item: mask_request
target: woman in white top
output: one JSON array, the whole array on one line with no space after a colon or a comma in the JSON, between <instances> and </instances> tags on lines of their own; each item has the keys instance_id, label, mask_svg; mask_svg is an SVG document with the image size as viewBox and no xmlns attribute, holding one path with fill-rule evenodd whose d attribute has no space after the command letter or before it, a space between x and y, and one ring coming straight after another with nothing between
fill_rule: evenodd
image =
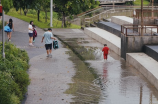
<instances>
[{"instance_id":1,"label":"woman in white top","mask_svg":"<svg viewBox=\"0 0 158 104\"><path fill-rule=\"evenodd\" d=\"M33 28L32 24L33 26L33 21L30 21L30 23L28 27L28 31L29 39L29 45L31 46L35 46L32 44L33 38Z\"/></svg>"}]
</instances>

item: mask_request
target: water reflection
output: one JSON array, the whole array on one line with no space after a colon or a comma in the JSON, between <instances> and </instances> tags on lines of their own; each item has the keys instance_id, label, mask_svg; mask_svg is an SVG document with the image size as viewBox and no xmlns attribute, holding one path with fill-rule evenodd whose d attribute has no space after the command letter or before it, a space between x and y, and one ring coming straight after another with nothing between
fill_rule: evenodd
<instances>
[{"instance_id":1,"label":"water reflection","mask_svg":"<svg viewBox=\"0 0 158 104\"><path fill-rule=\"evenodd\" d=\"M70 88L64 93L71 94L74 96L73 100L75 101L70 103L73 104L158 104L158 92L148 81L143 75L131 66L126 63L125 61L115 54L116 53L111 52L110 56L108 56L108 60L107 62L103 62L103 56L101 50L95 47L89 46L91 47L85 46L79 46L77 42L78 39L74 38L72 39L68 39L61 37L62 39L60 40L66 41L66 45L73 51L67 53L71 56L70 60L72 60L76 66L76 75L72 78L74 83L70 83ZM81 40L84 41L84 39ZM88 62L89 64L86 63Z\"/></svg>"},{"instance_id":2,"label":"water reflection","mask_svg":"<svg viewBox=\"0 0 158 104\"><path fill-rule=\"evenodd\" d=\"M147 80L147 79L142 76L137 70L130 66L123 60L122 59L118 60L113 59L110 55L109 58L108 62L102 62L98 60L91 60L87 62L91 63L91 67L93 67L97 70L98 74L100 77L101 83L98 83L102 89L102 98L101 98L99 103L102 104L158 104L158 99L157 101L158 95L157 97L158 91L153 87L152 88L149 86L152 86ZM102 66L103 67L98 67L98 66ZM96 80L96 82L100 82L98 81ZM154 94L155 93L157 94Z\"/></svg>"},{"instance_id":3,"label":"water reflection","mask_svg":"<svg viewBox=\"0 0 158 104\"><path fill-rule=\"evenodd\" d=\"M92 68L88 67L88 65L84 62L79 59L74 53L70 51L70 52L67 53L71 56L73 56L69 59L71 60L75 63L76 73L74 77L73 78L73 82L75 83L70 83L70 88L64 93L68 94L72 94L74 96L73 100L75 101L73 102L70 103L72 104L97 104L99 103L100 95L101 97L100 93L101 94L100 86L97 85L93 83L93 79L94 81L97 77L97 76L93 70Z\"/></svg>"}]
</instances>

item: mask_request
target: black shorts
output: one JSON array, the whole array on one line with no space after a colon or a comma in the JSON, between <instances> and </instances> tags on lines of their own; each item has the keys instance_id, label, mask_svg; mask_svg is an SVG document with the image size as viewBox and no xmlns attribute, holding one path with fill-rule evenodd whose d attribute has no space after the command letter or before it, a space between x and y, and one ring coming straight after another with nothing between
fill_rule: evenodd
<instances>
[{"instance_id":1,"label":"black shorts","mask_svg":"<svg viewBox=\"0 0 158 104\"><path fill-rule=\"evenodd\" d=\"M29 37L33 37L33 33L28 33L29 35Z\"/></svg>"},{"instance_id":2,"label":"black shorts","mask_svg":"<svg viewBox=\"0 0 158 104\"><path fill-rule=\"evenodd\" d=\"M52 47L52 43L50 44L45 44L46 51L47 50L51 49L50 50L53 48Z\"/></svg>"}]
</instances>

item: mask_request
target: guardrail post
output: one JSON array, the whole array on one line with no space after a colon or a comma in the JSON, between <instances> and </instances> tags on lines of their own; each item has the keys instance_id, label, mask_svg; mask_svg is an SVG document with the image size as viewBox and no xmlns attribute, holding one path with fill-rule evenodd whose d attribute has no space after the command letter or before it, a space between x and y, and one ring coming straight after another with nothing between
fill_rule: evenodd
<instances>
[{"instance_id":1,"label":"guardrail post","mask_svg":"<svg viewBox=\"0 0 158 104\"><path fill-rule=\"evenodd\" d=\"M123 33L122 30L122 24L121 27L121 33Z\"/></svg>"}]
</instances>

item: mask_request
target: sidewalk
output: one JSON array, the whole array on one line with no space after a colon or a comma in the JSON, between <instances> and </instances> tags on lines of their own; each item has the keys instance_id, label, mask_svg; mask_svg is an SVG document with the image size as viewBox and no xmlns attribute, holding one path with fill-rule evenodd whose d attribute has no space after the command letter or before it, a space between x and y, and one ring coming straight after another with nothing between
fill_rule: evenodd
<instances>
[{"instance_id":1,"label":"sidewalk","mask_svg":"<svg viewBox=\"0 0 158 104\"><path fill-rule=\"evenodd\" d=\"M44 32L42 29L38 28L37 29L38 36L34 44L36 46L32 47L28 46L28 41L29 37L27 32L28 30L28 23L13 17L7 16L5 16L5 21L9 20L11 17L13 20L15 30L16 31L12 33L12 37L11 42L21 49L25 49L27 51L30 58L30 63L31 67L28 71L31 81L31 83L28 87L28 91L26 101L24 101L24 104L52 104L53 102L56 104L61 104L70 103L72 97L73 96L64 94L64 91L69 87L67 83L71 83L71 77L75 74L74 67L73 63L68 59L70 57L66 54L65 54L68 49L64 48L63 47L59 41L59 46L60 48L56 50L53 50L52 55L54 56L51 58L47 58L46 55L46 51L44 47L44 43L41 43L42 36ZM2 39L2 35L0 32L0 40ZM5 33L6 38L7 40L7 37Z\"/></svg>"}]
</instances>

